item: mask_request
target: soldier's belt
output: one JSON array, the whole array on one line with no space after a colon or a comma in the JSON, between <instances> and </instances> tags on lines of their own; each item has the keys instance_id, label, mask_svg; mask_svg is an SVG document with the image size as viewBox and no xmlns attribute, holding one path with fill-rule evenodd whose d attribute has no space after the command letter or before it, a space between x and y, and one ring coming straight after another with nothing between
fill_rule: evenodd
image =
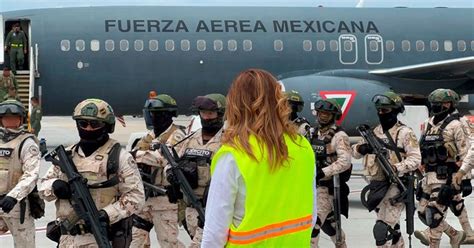
<instances>
[{"instance_id":1,"label":"soldier's belt","mask_svg":"<svg viewBox=\"0 0 474 248\"><path fill-rule=\"evenodd\" d=\"M16 48L23 47L23 44L12 44L10 45L12 48Z\"/></svg>"},{"instance_id":2,"label":"soldier's belt","mask_svg":"<svg viewBox=\"0 0 474 248\"><path fill-rule=\"evenodd\" d=\"M79 235L83 235L87 233L91 233L91 230L84 224L75 224L69 231L62 227L61 225L61 234L64 235L70 235L74 236Z\"/></svg>"}]
</instances>

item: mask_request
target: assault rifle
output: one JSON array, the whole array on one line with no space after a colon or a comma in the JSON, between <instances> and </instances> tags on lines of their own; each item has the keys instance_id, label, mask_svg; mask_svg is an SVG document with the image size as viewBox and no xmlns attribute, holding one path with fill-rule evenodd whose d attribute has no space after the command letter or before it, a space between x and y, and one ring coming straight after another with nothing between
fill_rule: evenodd
<instances>
[{"instance_id":1,"label":"assault rifle","mask_svg":"<svg viewBox=\"0 0 474 248\"><path fill-rule=\"evenodd\" d=\"M341 198L340 189L340 181L339 174L333 175L334 193L333 201L334 205L334 218L336 226L335 225L336 235L336 244L340 244L342 240L342 233L341 228L342 230L341 223L341 205L340 196Z\"/></svg>"},{"instance_id":2,"label":"assault rifle","mask_svg":"<svg viewBox=\"0 0 474 248\"><path fill-rule=\"evenodd\" d=\"M144 186L147 191L151 191L156 193L159 195L166 195L166 189L162 188L151 183L147 182L144 180L142 180ZM151 174L151 175L144 172L140 171L142 178L147 178L147 179L152 177L155 175ZM152 182L154 181L153 179Z\"/></svg>"},{"instance_id":3,"label":"assault rifle","mask_svg":"<svg viewBox=\"0 0 474 248\"><path fill-rule=\"evenodd\" d=\"M52 162L54 165L58 165L63 173L65 174L68 179L68 184L70 185L71 193L71 197L70 202L74 210L79 218L84 220L86 225L94 236L97 243L100 248L112 248L108 238L107 225L99 221L99 212L90 194L87 183L87 179L83 178L77 169L72 160L68 155L64 147L60 144L55 150L45 156L46 161ZM58 159L54 158L56 155Z\"/></svg>"},{"instance_id":4,"label":"assault rifle","mask_svg":"<svg viewBox=\"0 0 474 248\"><path fill-rule=\"evenodd\" d=\"M179 182L179 185L183 193L187 198L190 202L191 206L198 212L198 218L201 223L204 223L205 219L204 209L201 203L196 196L192 188L183 173L179 167L179 165L176 161L175 157L171 154L168 147L164 144L160 144L160 151L164 157L169 163L171 166L171 170L172 174L176 177Z\"/></svg>"},{"instance_id":5,"label":"assault rifle","mask_svg":"<svg viewBox=\"0 0 474 248\"><path fill-rule=\"evenodd\" d=\"M401 191L399 195L394 197L389 200L393 204L400 202L404 202L406 206L406 215L407 233L409 236L410 248L411 246L411 236L414 231L414 213L415 209L414 198L414 176L410 174L404 176L405 183L399 178L397 174L394 170L390 162L387 157L388 156L388 152L385 146L382 145L368 125L361 125L356 128L363 138L372 149L374 154L376 155L376 159L379 165L388 179L390 183L393 183L397 185Z\"/></svg>"}]
</instances>

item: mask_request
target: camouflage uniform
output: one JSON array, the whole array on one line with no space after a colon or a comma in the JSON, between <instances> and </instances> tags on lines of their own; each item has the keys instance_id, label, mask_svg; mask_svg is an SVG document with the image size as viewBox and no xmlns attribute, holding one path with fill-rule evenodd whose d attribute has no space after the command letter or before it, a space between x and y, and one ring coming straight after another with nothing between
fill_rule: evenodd
<instances>
[{"instance_id":1,"label":"camouflage uniform","mask_svg":"<svg viewBox=\"0 0 474 248\"><path fill-rule=\"evenodd\" d=\"M420 144L424 155L422 164L424 165L425 173L422 183L422 195L419 200L418 213L420 218L429 228L423 232L416 231L414 235L424 243L428 240L430 247L439 247L442 234L445 232L450 238L451 245L454 247L459 247L459 243L464 239L465 233L456 230L448 224L445 218L447 213L448 205L458 218L464 230L472 231L460 192L454 192L448 195L443 194L445 188L451 190L451 183L449 182L458 168L456 161L462 160L465 156L467 151L467 138L464 132L462 123L459 120L457 111L453 111L436 124L434 124L434 119L438 113L426 121L424 127L423 134ZM443 95L450 99L453 108L457 104L459 97L454 91L450 90L439 89L432 92L429 97L430 102L433 106L437 101L436 97ZM440 163L439 156L440 156L439 147L431 154L429 148L439 144L444 148L444 161ZM437 170L446 165L446 171L438 173Z\"/></svg>"},{"instance_id":2,"label":"camouflage uniform","mask_svg":"<svg viewBox=\"0 0 474 248\"><path fill-rule=\"evenodd\" d=\"M1 127L0 132L0 198L9 197L14 198L17 202L13 208L8 213L4 212L0 209L0 235L10 230L13 236L15 247L35 247L35 226L33 217L30 214L30 206L28 196L36 186L39 172L40 160L39 148L33 135L25 132L20 129L8 129ZM21 103L9 100L0 104L0 109L10 106L13 102L23 110L22 117L24 119L25 111ZM20 223L21 207L23 203L25 206L25 218L23 223Z\"/></svg>"},{"instance_id":3,"label":"camouflage uniform","mask_svg":"<svg viewBox=\"0 0 474 248\"><path fill-rule=\"evenodd\" d=\"M218 149L221 145L221 138L223 130L222 129L211 139L205 144L203 143L202 130L200 129L193 134L184 142L179 144L176 148L179 156L181 157L185 154L187 149L191 148L210 151L213 156ZM190 247L199 247L202 239L203 229L198 226L198 212L194 208L190 207L186 207L185 212L185 217L188 231L192 237L192 242ZM194 191L198 199L203 200L207 197L204 193L207 191L210 184L211 177L210 170L210 160L203 164L198 164L198 187Z\"/></svg>"},{"instance_id":4,"label":"camouflage uniform","mask_svg":"<svg viewBox=\"0 0 474 248\"><path fill-rule=\"evenodd\" d=\"M326 146L326 154L333 154L327 158L328 165L325 167L321 164L317 164L317 166L323 166L322 170L324 174L324 178L322 178L317 188L318 198L317 200L318 218L315 229L318 234L322 225L327 221L332 224L336 224L327 218L329 214L333 213L334 204L333 199L334 196L333 191L333 176L344 172L350 170L351 166L351 151L348 134L341 130L334 134L330 142ZM322 140L332 132L338 130L335 124L323 130L319 130L316 135L318 140ZM336 243L336 238L335 234L330 235L331 239L336 245L336 247L346 247L345 240L345 235L342 231L342 242L339 244ZM312 239L312 247L317 247L319 238L319 234L317 237ZM346 191L348 192L348 187Z\"/></svg>"},{"instance_id":5,"label":"camouflage uniform","mask_svg":"<svg viewBox=\"0 0 474 248\"><path fill-rule=\"evenodd\" d=\"M147 199L143 210L136 215L153 225L154 225L157 238L161 247L185 247L178 239L178 205L169 202L167 196L152 196ZM156 173L155 185L163 187L169 185L164 175L163 168L166 163L159 150L149 150L154 143L165 143L170 145L174 145L185 137L185 133L182 127L173 124L156 139L155 134L151 131L137 143L136 160L139 166L142 164L158 171L150 173L152 174ZM133 239L130 247L150 247L149 231L133 226Z\"/></svg>"},{"instance_id":6,"label":"camouflage uniform","mask_svg":"<svg viewBox=\"0 0 474 248\"><path fill-rule=\"evenodd\" d=\"M387 157L394 170L400 177L417 169L421 159L420 150L417 139L412 129L399 122L396 115L403 112L404 108L402 100L398 95L393 92L386 92L383 94L374 96L372 100L377 108L379 119L381 124L374 128L374 135L381 140L383 145L387 148L388 153ZM378 196L380 201L373 202L374 206L369 206L369 210L374 207L377 215L377 220L374 226L374 237L378 247L404 247L404 243L400 228L400 218L405 206L405 202L399 202L392 204L390 200L394 197L399 195L400 191L397 184L387 184L387 190L384 195ZM352 147L352 154L354 158L359 159L363 157L363 165L371 185L376 185L380 183L387 183L387 179L382 168L376 160L376 155L366 151L366 155L361 154L361 147L367 143L363 140ZM386 135L383 128L384 123L390 137L393 142ZM401 157L401 161L398 159L396 150ZM387 232L394 232L390 238ZM390 108L391 112L384 112ZM385 122L390 118L392 122ZM370 197L376 197L375 193Z\"/></svg>"},{"instance_id":7,"label":"camouflage uniform","mask_svg":"<svg viewBox=\"0 0 474 248\"><path fill-rule=\"evenodd\" d=\"M144 204L144 191L141 178L135 161L131 155L123 149L119 147L118 166L117 171L114 176L118 177L118 183L114 186L98 188L91 188L90 193L98 209L105 211L111 224L113 224L141 210ZM75 145L67 149L71 151L72 159L79 173L88 180L88 184L101 183L106 181L110 178L107 171L108 159L114 146L118 142L112 139L108 139L103 145L98 148L87 157L79 145ZM77 216L68 199L58 199L54 193L53 183L59 179L67 182L67 177L61 171L59 166L53 165L49 169L44 177L40 179L40 183L39 192L45 200L50 201L56 200L56 216L59 221L69 220L76 224L76 229L83 229L84 221L80 219L76 222ZM115 119L111 107L103 101L98 99L88 99L78 104L74 112L74 119L78 120L82 119L99 120L103 121L109 125L109 133L113 132L115 124ZM86 231L73 235L63 232L60 238L59 247L98 247L93 234Z\"/></svg>"},{"instance_id":8,"label":"camouflage uniform","mask_svg":"<svg viewBox=\"0 0 474 248\"><path fill-rule=\"evenodd\" d=\"M0 82L0 101L2 101L7 98L8 98L9 89L14 88L16 93L18 90L18 84L16 79L13 73L9 73L9 75L8 76L2 75Z\"/></svg>"}]
</instances>

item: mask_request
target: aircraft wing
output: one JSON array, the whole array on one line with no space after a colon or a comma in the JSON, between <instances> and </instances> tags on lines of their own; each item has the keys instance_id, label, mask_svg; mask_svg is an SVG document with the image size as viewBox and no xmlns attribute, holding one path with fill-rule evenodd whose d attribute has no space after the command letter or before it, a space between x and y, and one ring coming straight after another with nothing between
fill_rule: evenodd
<instances>
[{"instance_id":1,"label":"aircraft wing","mask_svg":"<svg viewBox=\"0 0 474 248\"><path fill-rule=\"evenodd\" d=\"M432 62L412 65L392 68L384 69L380 69L369 71L370 74L389 77L410 79L443 80L467 78L474 78L474 55L469 57L467 57L445 60Z\"/></svg>"}]
</instances>

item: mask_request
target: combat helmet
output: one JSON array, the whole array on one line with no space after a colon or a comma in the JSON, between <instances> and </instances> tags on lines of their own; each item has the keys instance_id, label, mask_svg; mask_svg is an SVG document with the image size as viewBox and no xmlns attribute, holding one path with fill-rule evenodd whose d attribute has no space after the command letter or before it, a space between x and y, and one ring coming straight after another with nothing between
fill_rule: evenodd
<instances>
[{"instance_id":1,"label":"combat helmet","mask_svg":"<svg viewBox=\"0 0 474 248\"><path fill-rule=\"evenodd\" d=\"M334 114L334 118L335 120L339 120L340 119L342 115L342 111L340 106L335 99L321 99L317 101L316 101L314 105L314 110L317 111L326 111Z\"/></svg>"},{"instance_id":2,"label":"combat helmet","mask_svg":"<svg viewBox=\"0 0 474 248\"><path fill-rule=\"evenodd\" d=\"M0 117L7 115L18 115L22 117L22 123L24 123L26 119L27 115L26 110L22 103L16 100L10 99L4 101L0 103Z\"/></svg>"},{"instance_id":3,"label":"combat helmet","mask_svg":"<svg viewBox=\"0 0 474 248\"><path fill-rule=\"evenodd\" d=\"M285 92L285 94L290 105L295 107L296 112L300 112L302 111L304 106L304 102L302 97L297 91L293 90L292 90L288 92Z\"/></svg>"},{"instance_id":4,"label":"combat helmet","mask_svg":"<svg viewBox=\"0 0 474 248\"><path fill-rule=\"evenodd\" d=\"M449 110L448 108L444 108L443 109L442 104L446 102L450 102L452 104L452 108L455 108L458 104L460 100L460 96L454 91L450 89L445 89L439 88L441 89L437 89L430 93L428 97L428 101L430 102L432 115L433 114L440 114L445 112Z\"/></svg>"},{"instance_id":5,"label":"combat helmet","mask_svg":"<svg viewBox=\"0 0 474 248\"><path fill-rule=\"evenodd\" d=\"M207 110L216 111L220 114L223 115L225 111L226 105L226 98L224 95L216 93L212 93L214 94L210 94L203 96L199 96L195 98L192 104L192 110L196 112L200 110Z\"/></svg>"},{"instance_id":6,"label":"combat helmet","mask_svg":"<svg viewBox=\"0 0 474 248\"><path fill-rule=\"evenodd\" d=\"M382 108L390 108L399 111L399 113L403 113L405 109L404 106L402 98L399 95L392 91L387 91L386 93L380 94L375 95L372 99L372 101L377 109Z\"/></svg>"},{"instance_id":7,"label":"combat helmet","mask_svg":"<svg viewBox=\"0 0 474 248\"><path fill-rule=\"evenodd\" d=\"M178 116L177 115L178 106L174 98L166 94L161 94L148 100L145 106L145 109L151 112L165 111L172 112L174 116Z\"/></svg>"},{"instance_id":8,"label":"combat helmet","mask_svg":"<svg viewBox=\"0 0 474 248\"><path fill-rule=\"evenodd\" d=\"M115 126L115 118L113 110L111 106L106 102L102 100L98 99L86 99L79 103L75 108L73 114L73 119L76 120L80 119L95 120L101 121L107 124L109 129L108 132L113 134Z\"/></svg>"}]
</instances>

